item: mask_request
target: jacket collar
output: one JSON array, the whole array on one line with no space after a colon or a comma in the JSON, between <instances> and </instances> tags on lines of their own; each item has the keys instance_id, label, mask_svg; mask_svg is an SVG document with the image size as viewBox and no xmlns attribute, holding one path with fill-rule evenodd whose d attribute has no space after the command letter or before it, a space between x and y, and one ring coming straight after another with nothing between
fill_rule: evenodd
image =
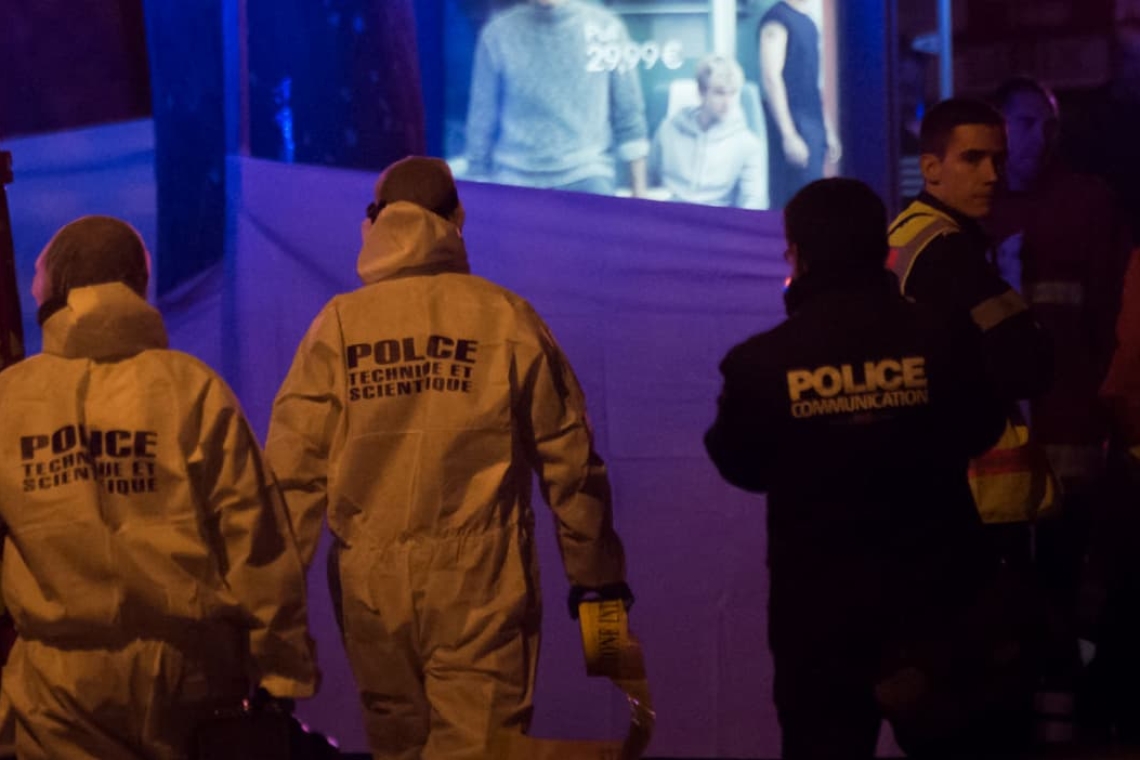
<instances>
[{"instance_id":1,"label":"jacket collar","mask_svg":"<svg viewBox=\"0 0 1140 760\"><path fill-rule=\"evenodd\" d=\"M790 316L800 309L807 303L818 298L843 294L858 294L881 298L897 297L900 292L899 282L894 273L885 269L877 269L828 271L824 272L817 271L809 272L792 281L784 293L786 312Z\"/></svg>"},{"instance_id":2,"label":"jacket collar","mask_svg":"<svg viewBox=\"0 0 1140 760\"><path fill-rule=\"evenodd\" d=\"M108 283L73 289L68 296L67 305L54 313L43 324L43 352L70 358L108 359L134 355L148 349L162 349L169 345L161 314L123 283Z\"/></svg>"},{"instance_id":3,"label":"jacket collar","mask_svg":"<svg viewBox=\"0 0 1140 760\"><path fill-rule=\"evenodd\" d=\"M916 198L916 200L933 208L952 219L963 232L985 239L985 234L979 221L963 214L959 211L939 200L923 189Z\"/></svg>"},{"instance_id":4,"label":"jacket collar","mask_svg":"<svg viewBox=\"0 0 1140 760\"><path fill-rule=\"evenodd\" d=\"M399 277L447 272L470 273L465 245L457 226L442 217L415 204L401 201L389 204L382 211L366 235L357 260L357 271L364 285Z\"/></svg>"}]
</instances>

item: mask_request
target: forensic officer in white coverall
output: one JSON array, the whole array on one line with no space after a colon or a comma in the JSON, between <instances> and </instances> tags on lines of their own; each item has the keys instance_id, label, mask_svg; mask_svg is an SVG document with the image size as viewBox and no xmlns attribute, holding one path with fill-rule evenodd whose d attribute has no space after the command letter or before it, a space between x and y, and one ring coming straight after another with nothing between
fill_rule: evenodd
<instances>
[{"instance_id":1,"label":"forensic officer in white coverall","mask_svg":"<svg viewBox=\"0 0 1140 760\"><path fill-rule=\"evenodd\" d=\"M553 512L565 569L573 588L571 605L581 593L631 600L625 581L623 549L612 525L609 483L604 465L594 450L583 395L567 361L542 320L521 297L470 273L461 231L463 212L449 168L440 160L410 156L382 173L364 227L357 268L364 287L332 298L311 324L275 401L266 451L281 481L304 559L311 563L325 513L335 538L333 584L339 581L343 636L360 694L371 747L375 758L483 758L496 731L525 732L530 720L538 645L540 606L530 495L533 472Z\"/></svg>"},{"instance_id":2,"label":"forensic officer in white coverall","mask_svg":"<svg viewBox=\"0 0 1140 760\"><path fill-rule=\"evenodd\" d=\"M33 288L43 331L43 352L0 372L0 517L4 534L2 592L20 635L3 672L2 689L16 720L16 749L21 760L180 760L191 757L194 728L220 706L235 706L256 684L280 698L312 696L318 679L307 623L303 570L280 495L233 394L213 371L189 355L168 349L162 317L144 301L150 261L139 234L124 222L110 217L84 217L61 228L38 257Z\"/></svg>"}]
</instances>

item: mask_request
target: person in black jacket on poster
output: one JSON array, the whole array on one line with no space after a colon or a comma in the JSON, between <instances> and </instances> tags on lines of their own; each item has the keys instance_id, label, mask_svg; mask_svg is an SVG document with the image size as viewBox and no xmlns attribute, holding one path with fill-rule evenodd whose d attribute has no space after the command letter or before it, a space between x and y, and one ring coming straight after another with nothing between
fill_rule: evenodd
<instances>
[{"instance_id":1,"label":"person in black jacket on poster","mask_svg":"<svg viewBox=\"0 0 1140 760\"><path fill-rule=\"evenodd\" d=\"M991 752L1007 756L1015 740L1004 736L1000 704L991 704L1008 688L1021 688L1017 673L989 666L1018 659L1016 633L994 627L1009 615L986 616L1006 604L994 595L997 564L988 551L967 482L967 460L995 443L1005 424L1004 408L988 386L977 332L968 323L931 312L901 297L896 276L884 267L888 254L886 209L873 191L858 180L835 178L815 181L799 191L784 209L787 257L794 270L786 296L787 321L734 347L720 364L724 379L717 419L704 438L707 451L726 481L745 490L768 493L769 641L775 664L774 696L782 731L782 758L874 758L881 719L890 719L900 745L913 757L979 757Z\"/></svg>"}]
</instances>

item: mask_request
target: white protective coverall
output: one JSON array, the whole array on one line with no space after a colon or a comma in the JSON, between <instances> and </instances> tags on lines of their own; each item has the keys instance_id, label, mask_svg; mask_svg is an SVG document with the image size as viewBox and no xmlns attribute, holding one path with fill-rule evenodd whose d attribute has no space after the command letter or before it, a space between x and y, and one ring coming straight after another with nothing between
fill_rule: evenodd
<instances>
[{"instance_id":1,"label":"white protective coverall","mask_svg":"<svg viewBox=\"0 0 1140 760\"><path fill-rule=\"evenodd\" d=\"M367 234L357 264L364 287L333 298L313 321L275 402L266 451L281 482L306 564L312 560L326 510L336 544L343 635L362 701L370 743L375 758L484 758L489 737L497 731L525 731L530 720L538 644L540 607L530 494L533 471L554 514L565 569L571 584L593 587L624 580L624 551L612 525L610 490L604 464L594 451L582 393L568 363L544 323L522 298L469 272L463 240L456 225L410 202L389 203Z\"/></svg>"},{"instance_id":2,"label":"white protective coverall","mask_svg":"<svg viewBox=\"0 0 1140 760\"><path fill-rule=\"evenodd\" d=\"M24 760L90 758L104 760L187 758L196 723L221 704L236 705L254 682L280 698L311 696L317 677L307 618L303 570L277 487L231 391L213 371L189 355L169 350L161 315L125 285L114 283L71 290L67 306L44 322L44 352L0 372L0 514L5 532L1 591L21 635L3 672L2 688L15 716L17 755Z\"/></svg>"}]
</instances>

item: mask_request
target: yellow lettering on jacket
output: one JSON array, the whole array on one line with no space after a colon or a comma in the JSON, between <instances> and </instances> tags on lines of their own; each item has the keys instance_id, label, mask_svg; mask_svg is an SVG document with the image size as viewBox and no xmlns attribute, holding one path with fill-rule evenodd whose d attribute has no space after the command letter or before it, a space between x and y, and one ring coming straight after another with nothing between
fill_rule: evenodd
<instances>
[{"instance_id":1,"label":"yellow lettering on jacket","mask_svg":"<svg viewBox=\"0 0 1140 760\"><path fill-rule=\"evenodd\" d=\"M795 369L788 371L786 376L790 400L794 402L812 398L832 398L842 394L846 396L885 391L926 389L925 357L912 356L899 359L887 359L865 362L861 365L843 364L837 366L823 365L814 369Z\"/></svg>"}]
</instances>

